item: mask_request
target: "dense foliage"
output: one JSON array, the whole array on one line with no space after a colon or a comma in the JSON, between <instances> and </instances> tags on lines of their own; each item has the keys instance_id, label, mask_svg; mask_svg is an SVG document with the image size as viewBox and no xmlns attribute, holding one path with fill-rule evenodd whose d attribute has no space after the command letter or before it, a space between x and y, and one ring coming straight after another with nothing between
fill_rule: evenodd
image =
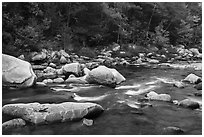
<instances>
[{"instance_id":1,"label":"dense foliage","mask_svg":"<svg viewBox=\"0 0 204 137\"><path fill-rule=\"evenodd\" d=\"M115 3L111 2L105 3L79 3L81 2L73 3L10 3L4 2L2 5L2 27L3 53L13 53L13 51L25 52L26 51L37 51L43 48L56 49L60 48L72 51L81 48L89 48L91 47L96 48L105 47L113 43L117 43L126 49L129 44L145 47L155 47L159 48L175 46L181 44L187 48L196 47L201 48L202 30L202 8L201 3L158 3L139 2L131 3L127 2L121 3Z\"/></svg>"}]
</instances>

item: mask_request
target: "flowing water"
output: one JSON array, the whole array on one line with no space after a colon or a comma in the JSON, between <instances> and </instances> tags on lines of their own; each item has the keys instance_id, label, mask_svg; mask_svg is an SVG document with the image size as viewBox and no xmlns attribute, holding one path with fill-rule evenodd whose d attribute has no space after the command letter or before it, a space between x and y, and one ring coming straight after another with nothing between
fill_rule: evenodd
<instances>
[{"instance_id":1,"label":"flowing water","mask_svg":"<svg viewBox=\"0 0 204 137\"><path fill-rule=\"evenodd\" d=\"M99 117L93 119L94 121L92 126L83 125L82 121L61 123L55 123L47 125L40 125L36 126L32 125L28 125L22 128L17 128L5 131L3 134L61 134L59 135L68 134L86 134L101 135L99 134L108 135L114 134L121 135L126 135L130 134L134 135L145 134L173 134L169 132L164 132L164 128L172 126L181 128L184 132L183 134L202 134L202 113L201 109L195 110L180 107L169 102L157 101L150 101L145 99L145 94L151 91L154 91L158 93L165 93L171 95L172 99L180 101L187 98L191 98L195 101L202 102L201 97L196 97L192 94L197 91L190 83L185 88L181 89L174 87L172 83L175 81L179 81L183 79L192 72L201 76L201 72L197 72L189 70L161 69L132 66L130 67L116 68L126 79L126 81L120 85L118 85L115 89L103 86L95 85L81 85L73 84L49 85L49 87L38 87L26 89L3 89L3 105L11 103L28 103L32 102L49 103L59 103L67 101L83 102L88 101L100 104L105 110ZM3 116L3 122L10 118Z\"/></svg>"}]
</instances>

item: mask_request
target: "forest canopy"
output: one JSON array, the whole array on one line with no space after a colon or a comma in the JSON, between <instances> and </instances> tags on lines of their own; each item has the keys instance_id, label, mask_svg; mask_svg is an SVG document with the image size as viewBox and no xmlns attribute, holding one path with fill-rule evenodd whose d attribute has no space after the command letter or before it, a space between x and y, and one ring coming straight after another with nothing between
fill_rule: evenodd
<instances>
[{"instance_id":1,"label":"forest canopy","mask_svg":"<svg viewBox=\"0 0 204 137\"><path fill-rule=\"evenodd\" d=\"M183 45L187 48L195 47L201 49L202 47L202 5L198 2L175 2L177 3L169 2L157 2L153 3L145 2L99 2L95 3L87 2L73 2L69 3L57 2L20 2L16 3L12 2L2 2L2 37L3 53L11 53L15 51L23 52L28 51L37 51L43 48L52 49L63 49L71 51L84 47L97 48L102 47L106 47L111 44L115 43L122 45L132 44L146 48L147 47L156 47L159 49L172 46Z\"/></svg>"}]
</instances>

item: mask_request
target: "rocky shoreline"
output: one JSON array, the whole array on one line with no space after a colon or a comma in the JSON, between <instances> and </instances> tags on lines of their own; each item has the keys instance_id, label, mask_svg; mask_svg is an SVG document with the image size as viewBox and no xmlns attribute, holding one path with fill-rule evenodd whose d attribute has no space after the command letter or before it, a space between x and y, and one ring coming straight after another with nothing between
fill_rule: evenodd
<instances>
[{"instance_id":1,"label":"rocky shoreline","mask_svg":"<svg viewBox=\"0 0 204 137\"><path fill-rule=\"evenodd\" d=\"M65 84L69 83L82 84L93 84L107 86L113 88L125 81L127 79L115 69L119 66L125 67L132 66L141 66L155 68L189 69L196 71L202 71L202 62L196 60L202 58L202 55L195 49L188 50L180 48L178 50L178 54L177 58L169 59L164 55L139 53L139 55L131 58L129 57L112 57L112 51L101 52L101 55L98 55L97 58L91 58L74 54L70 55L63 50L57 51L48 51L44 49L38 53L36 52L32 53L29 62L22 60L26 60L23 54L17 58L3 54L3 72L2 76L3 80L3 86L7 87L24 88L34 86L47 86L52 83ZM82 119L91 113L95 113L99 114L104 111L103 107L94 103L65 102L60 104L41 104L37 103L23 104L9 104L3 106L3 114L11 116L15 119L4 122L2 126L4 130L11 128L24 126L28 123L39 124L46 124L58 121L64 122L68 120ZM167 101L186 108L195 109L199 108L203 105L189 99L180 100L182 101L173 100L169 94L158 94L154 91L146 92L137 93L137 95L146 93L145 99L150 100ZM179 88L185 88L185 82L193 84L198 91L202 90L202 78L192 73L190 74L184 79L180 81L173 81L169 83ZM73 98L92 102L96 98L87 100L87 98L81 98L75 94ZM142 103L136 104L129 102L128 101L128 105L138 108ZM84 122L88 125L94 122L85 119ZM180 130L175 127L164 129L167 130ZM194 61L187 61L189 57L196 59ZM202 96L202 92L200 92L195 96ZM52 90L61 90L52 88ZM102 97L97 98L101 99Z\"/></svg>"}]
</instances>

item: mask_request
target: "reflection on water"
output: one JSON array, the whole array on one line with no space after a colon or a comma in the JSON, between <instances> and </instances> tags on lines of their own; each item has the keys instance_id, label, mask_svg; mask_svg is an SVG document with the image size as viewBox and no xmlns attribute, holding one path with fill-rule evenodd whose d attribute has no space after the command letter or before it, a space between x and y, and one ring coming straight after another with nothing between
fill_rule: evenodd
<instances>
[{"instance_id":1,"label":"reflection on water","mask_svg":"<svg viewBox=\"0 0 204 137\"><path fill-rule=\"evenodd\" d=\"M202 134L202 111L194 110L183 108L168 102L144 100L145 94L153 90L159 94L164 93L171 95L172 99L180 101L186 98L190 98L195 100L200 103L202 103L202 98L188 96L197 90L191 85L181 89L172 86L172 82L179 81L185 77L189 72L186 70L160 69L156 69L133 67L127 68L118 68L119 72L126 78L126 81L114 89L108 87L96 85L65 84L56 85L54 84L47 87L38 87L26 89L16 90L3 89L3 97L2 104L15 103L27 103L31 102L48 103L59 103L67 101L77 101L86 102L86 101L98 103L105 109L104 113L97 118L93 119L94 123L92 126L88 127L82 124L82 121L61 123L55 123L48 125L42 125L38 126L28 125L23 128L17 128L4 132L4 134L73 134L71 135L80 134L90 134L99 135L118 134L116 135L124 134L128 135L151 134L163 134L163 129L169 126L175 126L184 130L184 134ZM7 118L3 116L3 122ZM171 134L170 132L165 134Z\"/></svg>"}]
</instances>

